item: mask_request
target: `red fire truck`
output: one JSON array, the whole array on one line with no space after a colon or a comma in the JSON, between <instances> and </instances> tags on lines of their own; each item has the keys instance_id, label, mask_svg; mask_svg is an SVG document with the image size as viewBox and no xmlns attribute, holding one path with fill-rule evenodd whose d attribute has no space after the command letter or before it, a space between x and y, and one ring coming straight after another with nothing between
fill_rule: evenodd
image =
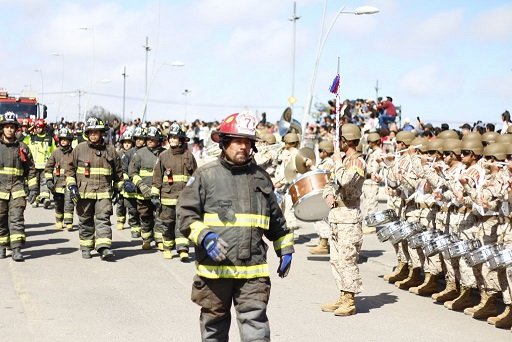
<instances>
[{"instance_id":1,"label":"red fire truck","mask_svg":"<svg viewBox=\"0 0 512 342\"><path fill-rule=\"evenodd\" d=\"M5 89L0 89L0 114L3 114L7 112L12 112L16 114L17 118L20 123L27 119L29 122L29 124L39 118L45 119L47 116L47 108L45 105L38 103L38 102L35 96L25 94L21 94L18 98L9 95Z\"/></svg>"}]
</instances>

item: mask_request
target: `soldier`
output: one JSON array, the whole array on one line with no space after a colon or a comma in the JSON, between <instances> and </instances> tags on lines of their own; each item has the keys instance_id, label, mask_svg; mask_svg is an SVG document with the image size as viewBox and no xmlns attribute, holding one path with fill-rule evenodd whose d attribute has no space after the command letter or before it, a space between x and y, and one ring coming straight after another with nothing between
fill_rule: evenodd
<instances>
[{"instance_id":1,"label":"soldier","mask_svg":"<svg viewBox=\"0 0 512 342\"><path fill-rule=\"evenodd\" d=\"M267 173L253 161L252 154L255 150L255 136L256 118L248 113L235 113L223 120L218 131L212 132L212 138L223 149L219 158L199 168L183 190L178 201L178 220L181 232L194 243L196 250L196 272L192 288L192 301L201 306L200 326L202 341L225 341L229 340L230 310L233 302L235 306L241 341L270 341L270 331L266 312L271 288L266 254L267 248L262 236L270 240L280 261L277 273L282 278L288 274L291 265L293 249L293 235L286 227L286 223L273 192L273 186Z\"/></svg>"},{"instance_id":2,"label":"soldier","mask_svg":"<svg viewBox=\"0 0 512 342\"><path fill-rule=\"evenodd\" d=\"M146 250L151 248L151 242L154 240L158 249L163 250L163 243L162 232L155 231L155 212L156 208L151 199L151 189L154 167L157 161L158 157L165 149L161 146L163 138L159 129L155 127L149 127L146 136L146 147L142 148L136 152L130 162L128 174L133 183L137 186L140 191L140 195L137 199L137 210L139 214L141 223L141 234L143 242L142 249Z\"/></svg>"},{"instance_id":3,"label":"soldier","mask_svg":"<svg viewBox=\"0 0 512 342\"><path fill-rule=\"evenodd\" d=\"M157 209L159 216L157 222L157 229L162 232L163 238L163 255L167 260L172 258L171 250L176 244L176 250L182 263L188 261L189 257L188 253L189 241L176 226L176 206L178 198L183 188L197 168L197 164L195 158L189 150L187 144L189 139L177 123L173 123L170 128L168 135L169 149L159 155L154 169L151 193L151 200Z\"/></svg>"},{"instance_id":4,"label":"soldier","mask_svg":"<svg viewBox=\"0 0 512 342\"><path fill-rule=\"evenodd\" d=\"M36 207L40 204L43 204L45 209L50 209L52 204L50 198L50 193L46 185L46 181L44 177L44 170L49 157L56 147L54 139L47 131L44 119L37 119L35 122L32 134L26 136L23 141L29 147L34 158L37 179L40 190L38 198L31 206Z\"/></svg>"},{"instance_id":5,"label":"soldier","mask_svg":"<svg viewBox=\"0 0 512 342\"><path fill-rule=\"evenodd\" d=\"M113 204L119 200L119 192L123 186L123 172L120 158L112 145L107 145L103 139L102 133L107 129L103 121L95 117L90 117L86 123L85 132L88 140L77 145L72 154L72 158L65 172L66 176L66 182L72 200L75 204L79 220L79 230L80 246L83 259L91 259L91 250L96 249L100 255L102 260L111 261L115 255L111 252L112 232L110 218L113 213Z\"/></svg>"},{"instance_id":6,"label":"soldier","mask_svg":"<svg viewBox=\"0 0 512 342\"><path fill-rule=\"evenodd\" d=\"M130 131L125 131L121 136L119 140L120 145L117 151L121 159L123 170L123 178L125 181L129 179L128 174L128 167L131 157L134 152L133 145L134 143L132 135ZM127 211L127 207L124 200L120 200L117 205L116 212L117 219L116 228L119 230L123 230L126 219ZM132 192L128 192L124 189L122 193L123 198L131 197L136 195ZM135 187L131 188L128 186L130 190L134 191ZM132 223L138 224L136 222L131 222L130 227ZM125 182L125 189L127 185Z\"/></svg>"},{"instance_id":7,"label":"soldier","mask_svg":"<svg viewBox=\"0 0 512 342\"><path fill-rule=\"evenodd\" d=\"M26 239L24 220L24 214L26 202L31 203L35 201L38 194L39 188L37 184L34 162L28 146L24 143L18 141L15 134L19 126L15 113L8 112L0 116L0 127L2 134L0 137L0 158L2 166L0 176L0 259L6 258L6 248L12 248L12 259L17 262L24 261L24 257L21 252L21 248L24 244ZM24 187L26 181L29 191L27 195Z\"/></svg>"},{"instance_id":8,"label":"soldier","mask_svg":"<svg viewBox=\"0 0 512 342\"><path fill-rule=\"evenodd\" d=\"M376 213L378 208L378 202L379 184L381 181L380 172L382 167L377 160L382 159L383 155L381 147L381 136L377 133L370 133L367 138L369 146L366 156L366 166L367 166L363 190L363 206L365 211L363 217ZM375 232L375 227L368 227L363 224L363 233L371 233Z\"/></svg>"},{"instance_id":9,"label":"soldier","mask_svg":"<svg viewBox=\"0 0 512 342\"><path fill-rule=\"evenodd\" d=\"M260 166L273 178L275 177L277 162L280 153L283 147L279 144L278 145L275 135L270 133L265 133L262 138L262 144L258 148L259 152L255 154L254 158L256 163Z\"/></svg>"},{"instance_id":10,"label":"soldier","mask_svg":"<svg viewBox=\"0 0 512 342\"><path fill-rule=\"evenodd\" d=\"M335 151L333 158L335 162L334 174L337 187L329 185L324 189L324 196L327 204L331 209L328 218L331 229L330 264L340 295L339 299L335 302L322 305L321 310L327 312L333 312L337 316L347 316L356 314L356 309L354 296L362 290L362 280L357 263L362 243L362 217L360 207L360 202L366 169L365 161L356 150L361 138L360 128L353 124L344 124L341 128L341 149L345 154L342 159L339 151Z\"/></svg>"},{"instance_id":11,"label":"soldier","mask_svg":"<svg viewBox=\"0 0 512 342\"><path fill-rule=\"evenodd\" d=\"M331 156L334 154L334 146L332 141L328 140L322 140L318 145L319 156L320 160L317 166L312 166L312 162L309 158L306 162L306 167L310 168L313 170L323 170L329 172L329 178L330 180L335 164ZM329 248L330 226L325 220L314 221L314 227L319 236L319 244L309 250L310 254L317 255L329 255Z\"/></svg>"},{"instance_id":12,"label":"soldier","mask_svg":"<svg viewBox=\"0 0 512 342\"><path fill-rule=\"evenodd\" d=\"M71 145L73 138L72 131L67 128L63 128L58 132L59 146L50 156L46 164L45 173L46 184L48 188L53 194L55 205L56 229L63 229L64 227L70 232L73 227L74 206L71 200L69 192L66 187L66 180L65 171L71 160L73 149Z\"/></svg>"}]
</instances>

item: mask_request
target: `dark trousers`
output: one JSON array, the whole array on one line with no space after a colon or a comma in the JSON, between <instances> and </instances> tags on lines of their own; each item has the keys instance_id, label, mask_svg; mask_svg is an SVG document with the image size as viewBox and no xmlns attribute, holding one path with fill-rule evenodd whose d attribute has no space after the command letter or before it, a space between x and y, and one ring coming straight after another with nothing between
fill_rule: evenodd
<instances>
[{"instance_id":1,"label":"dark trousers","mask_svg":"<svg viewBox=\"0 0 512 342\"><path fill-rule=\"evenodd\" d=\"M73 224L74 205L71 200L69 191L65 190L65 193L55 193L53 194L55 205L56 222L64 222L64 224Z\"/></svg>"},{"instance_id":2,"label":"dark trousers","mask_svg":"<svg viewBox=\"0 0 512 342\"><path fill-rule=\"evenodd\" d=\"M235 308L241 341L270 341L270 329L266 310L269 299L271 286L269 278L241 279L207 279L196 275L193 282L191 300L201 306L200 325L202 341L228 341L231 318L230 310L232 302Z\"/></svg>"},{"instance_id":3,"label":"dark trousers","mask_svg":"<svg viewBox=\"0 0 512 342\"><path fill-rule=\"evenodd\" d=\"M0 200L0 246L15 248L23 246L26 241L24 219L24 212L26 205L26 201L24 197L18 197L20 198L5 200Z\"/></svg>"},{"instance_id":4,"label":"dark trousers","mask_svg":"<svg viewBox=\"0 0 512 342\"><path fill-rule=\"evenodd\" d=\"M188 252L189 244L189 240L183 235L179 229L176 229L176 206L162 205L160 211L156 229L162 232L163 238L164 249L171 250L175 244L176 246L176 250L179 254L179 252L184 251Z\"/></svg>"},{"instance_id":5,"label":"dark trousers","mask_svg":"<svg viewBox=\"0 0 512 342\"><path fill-rule=\"evenodd\" d=\"M110 219L113 213L113 209L111 199L80 199L76 206L77 214L79 218L79 230L80 246L81 250L91 250L95 248L98 250L105 247L111 248L112 238L112 232Z\"/></svg>"},{"instance_id":6,"label":"dark trousers","mask_svg":"<svg viewBox=\"0 0 512 342\"><path fill-rule=\"evenodd\" d=\"M128 214L128 223L132 232L136 232L140 233L141 231L141 226L140 217L137 208L137 199L135 198L124 198L123 202Z\"/></svg>"}]
</instances>

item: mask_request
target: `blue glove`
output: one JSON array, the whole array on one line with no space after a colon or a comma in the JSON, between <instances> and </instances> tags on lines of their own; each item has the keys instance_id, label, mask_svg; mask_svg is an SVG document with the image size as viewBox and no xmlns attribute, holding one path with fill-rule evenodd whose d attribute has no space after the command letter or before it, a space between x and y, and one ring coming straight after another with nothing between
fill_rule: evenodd
<instances>
[{"instance_id":1,"label":"blue glove","mask_svg":"<svg viewBox=\"0 0 512 342\"><path fill-rule=\"evenodd\" d=\"M70 192L70 197L74 204L76 205L78 201L79 200L81 199L78 187L76 186L78 185L70 185L69 184L68 189Z\"/></svg>"},{"instance_id":2,"label":"blue glove","mask_svg":"<svg viewBox=\"0 0 512 342\"><path fill-rule=\"evenodd\" d=\"M280 258L280 262L279 267L277 271L279 277L283 278L287 276L289 272L291 265L292 259L292 255L291 253L289 254L285 254Z\"/></svg>"},{"instance_id":3,"label":"blue glove","mask_svg":"<svg viewBox=\"0 0 512 342\"><path fill-rule=\"evenodd\" d=\"M202 246L206 249L208 255L213 261L220 262L226 259L226 255L228 245L224 240L219 237L219 235L213 232L209 232L205 237L202 242Z\"/></svg>"},{"instance_id":4,"label":"blue glove","mask_svg":"<svg viewBox=\"0 0 512 342\"><path fill-rule=\"evenodd\" d=\"M128 193L135 193L137 189L134 183L128 180L124 182L124 190Z\"/></svg>"}]
</instances>

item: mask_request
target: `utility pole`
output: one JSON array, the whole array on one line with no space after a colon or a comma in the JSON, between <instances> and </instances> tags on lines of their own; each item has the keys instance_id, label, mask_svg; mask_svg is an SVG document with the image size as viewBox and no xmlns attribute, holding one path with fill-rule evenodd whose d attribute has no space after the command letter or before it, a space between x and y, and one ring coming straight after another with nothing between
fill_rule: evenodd
<instances>
[{"instance_id":1,"label":"utility pole","mask_svg":"<svg viewBox=\"0 0 512 342\"><path fill-rule=\"evenodd\" d=\"M293 8L293 16L288 20L293 22L293 38L292 59L292 84L291 95L288 99L289 104L293 107L294 103L296 102L296 98L294 97L295 87L295 81L296 59L296 21L300 19L300 16L297 16L296 11L296 1L294 1Z\"/></svg>"},{"instance_id":2,"label":"utility pole","mask_svg":"<svg viewBox=\"0 0 512 342\"><path fill-rule=\"evenodd\" d=\"M78 100L78 120L80 123L81 119L81 97L84 93L80 90L77 90Z\"/></svg>"},{"instance_id":3,"label":"utility pole","mask_svg":"<svg viewBox=\"0 0 512 342\"><path fill-rule=\"evenodd\" d=\"M379 86L379 82L377 79L376 84L374 88L376 92L376 96L375 100L376 102L379 96L379 90L380 90Z\"/></svg>"},{"instance_id":4,"label":"utility pole","mask_svg":"<svg viewBox=\"0 0 512 342\"><path fill-rule=\"evenodd\" d=\"M122 121L124 124L125 120L125 108L126 90L126 76L127 78L126 70L126 66L124 66L124 70L122 74L123 78L123 98L122 115Z\"/></svg>"},{"instance_id":5,"label":"utility pole","mask_svg":"<svg viewBox=\"0 0 512 342\"><path fill-rule=\"evenodd\" d=\"M149 47L148 37L146 37L146 41L145 45L143 45L144 50L145 48L145 101L143 115L142 120L144 123L145 119L147 110L148 94L148 55L151 50L150 45Z\"/></svg>"}]
</instances>

